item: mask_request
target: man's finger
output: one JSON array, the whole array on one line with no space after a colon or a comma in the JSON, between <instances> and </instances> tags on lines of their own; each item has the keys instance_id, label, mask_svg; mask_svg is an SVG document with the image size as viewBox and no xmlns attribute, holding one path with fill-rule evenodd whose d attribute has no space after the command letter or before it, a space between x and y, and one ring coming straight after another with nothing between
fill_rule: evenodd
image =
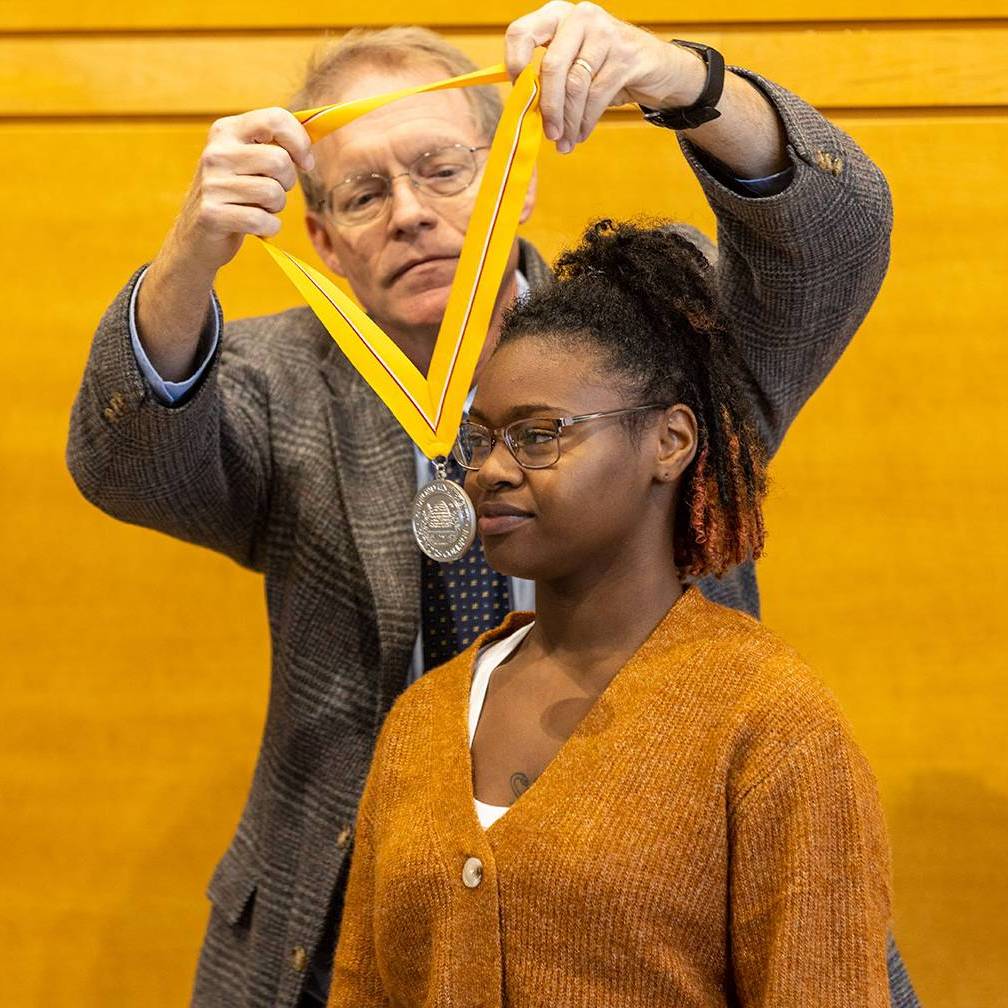
<instances>
[{"instance_id":1,"label":"man's finger","mask_svg":"<svg viewBox=\"0 0 1008 1008\"><path fill-rule=\"evenodd\" d=\"M585 107L577 136L575 142L580 143L585 141L594 129L607 108L611 107L622 90L622 76L613 76L611 70L607 72L603 69L597 76Z\"/></svg>"},{"instance_id":2,"label":"man's finger","mask_svg":"<svg viewBox=\"0 0 1008 1008\"><path fill-rule=\"evenodd\" d=\"M584 26L576 19L572 18L561 24L553 41L549 44L542 62L540 77L542 88L540 105L546 137L551 140L558 140L563 134L569 77L574 59L578 56L584 42ZM587 82L582 79L573 81L575 91Z\"/></svg>"},{"instance_id":3,"label":"man's finger","mask_svg":"<svg viewBox=\"0 0 1008 1008\"><path fill-rule=\"evenodd\" d=\"M293 161L306 171L311 171L314 167L314 157L311 151L311 139L302 125L289 110L279 108L271 108L250 112L238 117L235 126L236 135L247 143L275 144L285 149Z\"/></svg>"},{"instance_id":4,"label":"man's finger","mask_svg":"<svg viewBox=\"0 0 1008 1008\"><path fill-rule=\"evenodd\" d=\"M579 141L585 110L598 88L598 77L606 63L607 55L605 48L597 44L593 44L590 37L586 37L580 51L572 63L567 78L563 128L563 140L567 141L571 147Z\"/></svg>"},{"instance_id":5,"label":"man's finger","mask_svg":"<svg viewBox=\"0 0 1008 1008\"><path fill-rule=\"evenodd\" d=\"M270 213L279 213L286 207L286 192L275 179L261 176L235 176L229 184L221 189L221 195L226 197L228 203L239 205L258 207Z\"/></svg>"},{"instance_id":6,"label":"man's finger","mask_svg":"<svg viewBox=\"0 0 1008 1008\"><path fill-rule=\"evenodd\" d=\"M505 41L506 52L505 61L510 78L513 82L530 62L536 46L547 45L553 39L561 20L574 8L572 4L558 0L554 0L541 8L512 22L506 30Z\"/></svg>"},{"instance_id":7,"label":"man's finger","mask_svg":"<svg viewBox=\"0 0 1008 1008\"><path fill-rule=\"evenodd\" d=\"M277 180L287 192L294 188L297 178L294 164L285 148L272 144L244 144L236 148L229 158L231 170L236 175L256 175L268 177Z\"/></svg>"}]
</instances>

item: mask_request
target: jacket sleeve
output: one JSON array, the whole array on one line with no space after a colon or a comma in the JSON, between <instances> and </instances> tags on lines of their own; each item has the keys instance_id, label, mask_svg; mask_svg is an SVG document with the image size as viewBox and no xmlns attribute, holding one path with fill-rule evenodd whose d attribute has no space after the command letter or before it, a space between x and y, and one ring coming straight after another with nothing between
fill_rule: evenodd
<instances>
[{"instance_id":1,"label":"jacket sleeve","mask_svg":"<svg viewBox=\"0 0 1008 1008\"><path fill-rule=\"evenodd\" d=\"M792 1008L801 1004L821 1008L887 1008L890 1003L886 958L890 903L888 842L873 776L866 760L841 725L819 728L795 745L739 800L731 822L730 943L738 1002L746 1008Z\"/></svg>"},{"instance_id":2,"label":"jacket sleeve","mask_svg":"<svg viewBox=\"0 0 1008 1008\"><path fill-rule=\"evenodd\" d=\"M254 341L237 339L227 328L212 361L192 393L177 406L160 402L141 374L131 344L128 308L139 271L114 300L99 324L71 415L67 452L68 469L85 498L112 516L217 550L254 569L262 570L262 529L267 513L271 463L267 377L248 351Z\"/></svg>"},{"instance_id":3,"label":"jacket sleeve","mask_svg":"<svg viewBox=\"0 0 1008 1008\"><path fill-rule=\"evenodd\" d=\"M892 212L890 192L884 176L853 140L794 94L750 72L733 68L765 93L783 122L794 175L789 185L777 195L761 198L743 196L722 184L705 166L704 156L688 141L688 134L680 134L681 146L717 218L719 291L731 328L737 333L747 367L751 398L760 431L771 454L776 451L791 422L839 358L871 306L882 283L889 261Z\"/></svg>"}]
</instances>

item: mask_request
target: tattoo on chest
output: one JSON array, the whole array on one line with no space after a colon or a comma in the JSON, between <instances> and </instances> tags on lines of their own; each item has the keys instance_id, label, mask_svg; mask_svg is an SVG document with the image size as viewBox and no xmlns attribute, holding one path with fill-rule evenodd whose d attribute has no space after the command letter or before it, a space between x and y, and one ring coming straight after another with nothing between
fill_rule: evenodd
<instances>
[{"instance_id":1,"label":"tattoo on chest","mask_svg":"<svg viewBox=\"0 0 1008 1008\"><path fill-rule=\"evenodd\" d=\"M516 799L529 788L531 781L529 777L525 774L520 772L516 772L510 776L510 783Z\"/></svg>"}]
</instances>

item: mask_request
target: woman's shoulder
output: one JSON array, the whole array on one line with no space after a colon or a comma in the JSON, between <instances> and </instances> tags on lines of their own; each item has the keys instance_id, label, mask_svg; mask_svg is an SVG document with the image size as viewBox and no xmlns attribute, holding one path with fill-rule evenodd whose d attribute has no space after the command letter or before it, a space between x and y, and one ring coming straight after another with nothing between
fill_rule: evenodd
<instances>
[{"instance_id":1,"label":"woman's shoulder","mask_svg":"<svg viewBox=\"0 0 1008 1008\"><path fill-rule=\"evenodd\" d=\"M800 722L817 723L825 720L831 723L842 716L839 704L831 689L795 648L769 627L745 613L704 600L711 612L715 635L718 639L722 668L730 673L733 702L740 712L751 711L754 717L765 716L781 722L794 718Z\"/></svg>"},{"instance_id":2,"label":"woman's shoulder","mask_svg":"<svg viewBox=\"0 0 1008 1008\"><path fill-rule=\"evenodd\" d=\"M711 614L723 645L722 662L728 685L725 724L731 736L739 778L736 783L742 790L790 755L819 740L828 739L830 747L855 752L858 748L837 696L795 648L764 624L748 615L708 603L718 611Z\"/></svg>"}]
</instances>

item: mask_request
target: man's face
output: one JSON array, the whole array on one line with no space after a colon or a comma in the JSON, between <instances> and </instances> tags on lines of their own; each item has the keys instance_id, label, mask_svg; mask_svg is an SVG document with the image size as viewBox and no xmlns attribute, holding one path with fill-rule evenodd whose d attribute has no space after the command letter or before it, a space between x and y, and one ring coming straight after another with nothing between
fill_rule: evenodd
<instances>
[{"instance_id":1,"label":"man's face","mask_svg":"<svg viewBox=\"0 0 1008 1008\"><path fill-rule=\"evenodd\" d=\"M379 325L387 329L438 328L443 316L486 158L485 150L475 154L480 169L472 184L457 196L439 197L417 190L407 174L393 180L390 197L377 219L355 226L339 225L325 212L309 215L309 229L320 256L334 272L347 278L356 296ZM460 90L453 90L409 97L373 111L342 128L315 145L316 172L326 191L349 176L376 172L391 177L405 173L418 156L437 148L456 144L481 148L491 142L478 131L468 100ZM445 70L433 66L392 72L363 67L341 86L335 100L344 102L445 78Z\"/></svg>"}]
</instances>

